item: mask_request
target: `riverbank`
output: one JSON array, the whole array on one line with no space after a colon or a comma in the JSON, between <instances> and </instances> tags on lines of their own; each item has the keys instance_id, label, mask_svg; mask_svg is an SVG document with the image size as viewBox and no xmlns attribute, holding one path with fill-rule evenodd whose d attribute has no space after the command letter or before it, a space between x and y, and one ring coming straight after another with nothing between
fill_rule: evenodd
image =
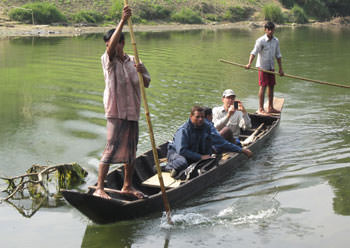
<instances>
[{"instance_id":1,"label":"riverbank","mask_svg":"<svg viewBox=\"0 0 350 248\"><path fill-rule=\"evenodd\" d=\"M104 33L115 26L109 25L111 26L62 26L40 25L32 25L22 24L8 23L6 24L0 25L0 37L28 36L77 36L85 34L98 33ZM154 32L173 31L192 30L213 29L211 30L220 29L245 28L253 28L262 27L263 22L236 22L238 23L202 24L179 24L175 23L171 24L160 24L154 25L134 24L134 32ZM128 32L128 28L129 27L125 26L124 30Z\"/></svg>"},{"instance_id":2,"label":"riverbank","mask_svg":"<svg viewBox=\"0 0 350 248\"><path fill-rule=\"evenodd\" d=\"M6 22L4 23L0 23L0 38L12 37L35 36L50 36L54 37L59 36L77 36L85 34L100 33L104 33L115 26L62 26L40 25L21 24L12 22ZM155 32L172 31L195 30L201 30L206 29L210 30L229 29L239 28L240 29L247 29L262 28L264 24L264 21L255 22L245 21L244 22L226 23L196 24L180 24L176 23L168 24L158 24L154 25L136 24L134 26L134 31L139 32ZM328 22L315 22L301 25L299 24L289 24L277 25L283 27L310 26L320 28L350 28L350 17L346 17L342 18L336 18ZM128 31L127 25L124 31Z\"/></svg>"}]
</instances>

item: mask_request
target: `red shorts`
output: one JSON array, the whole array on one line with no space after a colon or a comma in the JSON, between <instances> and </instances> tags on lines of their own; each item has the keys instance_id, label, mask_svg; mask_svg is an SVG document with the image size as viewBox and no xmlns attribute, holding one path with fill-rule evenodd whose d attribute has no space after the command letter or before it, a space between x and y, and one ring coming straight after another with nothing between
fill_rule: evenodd
<instances>
[{"instance_id":1,"label":"red shorts","mask_svg":"<svg viewBox=\"0 0 350 248\"><path fill-rule=\"evenodd\" d=\"M275 79L275 75L273 74L267 73L259 70L259 86L264 86L262 87L270 86L274 86L276 83Z\"/></svg>"}]
</instances>

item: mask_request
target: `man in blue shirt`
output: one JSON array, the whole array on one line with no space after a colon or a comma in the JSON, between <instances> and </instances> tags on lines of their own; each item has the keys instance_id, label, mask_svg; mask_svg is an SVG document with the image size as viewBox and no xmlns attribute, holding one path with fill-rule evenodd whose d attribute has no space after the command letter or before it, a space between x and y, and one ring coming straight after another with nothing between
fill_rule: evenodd
<instances>
[{"instance_id":1,"label":"man in blue shirt","mask_svg":"<svg viewBox=\"0 0 350 248\"><path fill-rule=\"evenodd\" d=\"M172 177L176 176L181 171L187 168L192 163L211 158L211 154L215 152L217 153L228 152L244 152L249 158L253 153L248 149L244 149L227 141L218 133L213 125L209 121L205 119L204 109L198 106L194 106L191 111L189 120L180 127L175 133L173 142L169 142L167 157L168 162L166 166L166 170L172 171Z\"/></svg>"},{"instance_id":2,"label":"man in blue shirt","mask_svg":"<svg viewBox=\"0 0 350 248\"><path fill-rule=\"evenodd\" d=\"M175 174L187 168L189 164L202 160L211 158L212 150L212 144L211 129L209 123L205 121L204 114L204 109L198 106L194 106L191 111L189 120L182 125L175 133L173 142L170 142L168 146L168 151L167 158L168 162L166 168L168 170L176 170Z\"/></svg>"}]
</instances>

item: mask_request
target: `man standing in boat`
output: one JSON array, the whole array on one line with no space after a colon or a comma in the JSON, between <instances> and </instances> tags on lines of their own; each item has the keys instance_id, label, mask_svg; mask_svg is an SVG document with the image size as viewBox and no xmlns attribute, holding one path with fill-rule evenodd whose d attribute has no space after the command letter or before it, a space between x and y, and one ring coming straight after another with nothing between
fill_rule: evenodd
<instances>
[{"instance_id":1,"label":"man standing in boat","mask_svg":"<svg viewBox=\"0 0 350 248\"><path fill-rule=\"evenodd\" d=\"M239 139L240 131L241 127L244 130L251 128L251 120L248 114L241 101L236 101L236 97L235 92L231 89L226 89L223 93L222 98L223 106L213 108L213 122L215 127L224 138L230 142L236 144L240 145Z\"/></svg>"},{"instance_id":2,"label":"man standing in boat","mask_svg":"<svg viewBox=\"0 0 350 248\"><path fill-rule=\"evenodd\" d=\"M274 58L276 58L279 66L279 73L282 77L284 74L282 67L282 56L280 51L279 40L274 36L275 26L273 22L267 22L264 26L265 35L256 40L255 46L250 55L248 64L246 65L246 69L249 69L255 57L258 56L256 64L256 67L268 71L274 71L275 68L274 63ZM265 72L259 70L259 108L258 113L263 115L267 114L264 108L264 99L266 87L268 87L268 106L267 113L280 113L280 111L276 110L273 105L274 91L274 87L276 83L275 76L276 75Z\"/></svg>"},{"instance_id":3,"label":"man standing in boat","mask_svg":"<svg viewBox=\"0 0 350 248\"><path fill-rule=\"evenodd\" d=\"M125 6L122 13L122 17L117 27L108 31L104 37L106 46L106 50L101 59L105 82L105 88L103 101L107 120L107 143L100 162L99 167L97 188L93 195L109 199L111 197L104 192L104 181L109 169L109 164L120 163L124 163L124 184L121 193L132 195L138 198L144 198L143 194L135 189L132 185L132 178L134 170L134 165L139 134L138 119L139 121L141 99L139 83L137 72L141 72L144 80L144 86L148 88L150 81L150 77L146 69L141 63L136 67L134 57L124 53L125 38L122 32L123 26L131 15L131 9L127 6Z\"/></svg>"}]
</instances>

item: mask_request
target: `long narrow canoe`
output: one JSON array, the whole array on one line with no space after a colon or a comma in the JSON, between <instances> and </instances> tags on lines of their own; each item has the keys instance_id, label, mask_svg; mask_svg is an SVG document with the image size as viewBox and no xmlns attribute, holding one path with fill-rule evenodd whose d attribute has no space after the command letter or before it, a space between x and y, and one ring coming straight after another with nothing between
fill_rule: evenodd
<instances>
[{"instance_id":1,"label":"long narrow canoe","mask_svg":"<svg viewBox=\"0 0 350 248\"><path fill-rule=\"evenodd\" d=\"M154 169L154 163L152 151L149 151L137 157L135 165L135 171L133 179L133 183L135 188L141 191L150 197L143 199L135 199L119 194L123 184L123 171L120 167L112 171L107 175L105 185L105 190L113 198L109 200L93 196L94 186L90 187L88 191L84 193L70 190L62 190L62 194L67 201L94 222L100 224L104 224L146 216L151 213L164 211L164 207L161 195L159 184L157 181L157 175ZM208 161L208 166L203 165L195 177L182 180L176 180L170 177L168 172L163 172L163 176L170 205L173 208L179 205L184 201L195 196L213 184L221 181L233 171L241 166L247 161L247 157L241 153L225 153L217 159ZM255 114L250 114L253 129L242 131L240 138L242 142L249 137L250 142L245 146L256 154L265 146L266 142L276 130L280 122L280 115L267 116ZM167 142L157 148L160 159L165 158L167 153ZM274 105L276 109L282 110L284 99L278 98L274 98Z\"/></svg>"}]
</instances>

